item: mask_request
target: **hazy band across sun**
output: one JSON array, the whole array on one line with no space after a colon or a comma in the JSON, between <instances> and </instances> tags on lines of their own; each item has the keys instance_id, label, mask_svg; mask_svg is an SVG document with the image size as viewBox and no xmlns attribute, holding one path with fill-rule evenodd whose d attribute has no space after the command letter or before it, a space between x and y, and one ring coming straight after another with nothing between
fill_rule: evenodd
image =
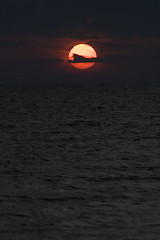
<instances>
[{"instance_id":1,"label":"hazy band across sun","mask_svg":"<svg viewBox=\"0 0 160 240\"><path fill-rule=\"evenodd\" d=\"M69 53L69 57L68 55L69 60L74 67L81 69L85 69L89 68L95 64L94 59L97 58L97 54L95 50L89 45L85 44L79 44L75 46L74 46ZM93 62L92 60L93 58Z\"/></svg>"}]
</instances>

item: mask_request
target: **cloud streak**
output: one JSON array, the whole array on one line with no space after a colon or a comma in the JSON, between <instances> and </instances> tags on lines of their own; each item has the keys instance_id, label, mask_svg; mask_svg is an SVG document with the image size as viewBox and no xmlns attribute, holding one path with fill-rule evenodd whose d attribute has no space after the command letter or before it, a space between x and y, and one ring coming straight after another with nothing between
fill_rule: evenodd
<instances>
[{"instance_id":1,"label":"cloud streak","mask_svg":"<svg viewBox=\"0 0 160 240\"><path fill-rule=\"evenodd\" d=\"M4 47L17 47L25 45L29 45L31 43L27 40L0 40L0 48L1 46Z\"/></svg>"},{"instance_id":2,"label":"cloud streak","mask_svg":"<svg viewBox=\"0 0 160 240\"><path fill-rule=\"evenodd\" d=\"M160 62L160 56L159 54L152 56L138 56L120 55L114 55L106 56L103 58L98 58L100 57L94 58L87 58L77 54L74 54L73 56L73 60L68 60L68 62L73 63L91 62L107 63L108 62L127 62L131 63L142 62L148 62L152 61L156 62Z\"/></svg>"},{"instance_id":3,"label":"cloud streak","mask_svg":"<svg viewBox=\"0 0 160 240\"><path fill-rule=\"evenodd\" d=\"M73 60L68 60L69 62L74 63L89 62L96 62L97 60L97 58L87 58L83 56L77 54L73 54L72 58L73 56Z\"/></svg>"},{"instance_id":4,"label":"cloud streak","mask_svg":"<svg viewBox=\"0 0 160 240\"><path fill-rule=\"evenodd\" d=\"M97 59L97 62L103 62L101 63L110 62L131 62L129 63L134 62L134 63L137 62L152 62L150 61L159 62L160 60L160 56L158 53L157 55L151 56L135 56L121 55L105 56L107 57Z\"/></svg>"}]
</instances>

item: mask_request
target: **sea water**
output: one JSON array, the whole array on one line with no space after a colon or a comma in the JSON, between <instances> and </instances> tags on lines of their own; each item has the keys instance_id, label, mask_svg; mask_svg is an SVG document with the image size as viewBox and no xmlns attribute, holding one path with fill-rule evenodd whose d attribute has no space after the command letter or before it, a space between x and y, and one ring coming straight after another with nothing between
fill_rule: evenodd
<instances>
[{"instance_id":1,"label":"sea water","mask_svg":"<svg viewBox=\"0 0 160 240\"><path fill-rule=\"evenodd\" d=\"M156 240L160 239L160 98L160 85L146 84L133 85L89 84L66 84L40 85L0 85L1 114L0 119L0 143L1 147L0 174L0 240L50 240L69 239L78 240L82 239L91 240L107 239L112 240Z\"/></svg>"}]
</instances>

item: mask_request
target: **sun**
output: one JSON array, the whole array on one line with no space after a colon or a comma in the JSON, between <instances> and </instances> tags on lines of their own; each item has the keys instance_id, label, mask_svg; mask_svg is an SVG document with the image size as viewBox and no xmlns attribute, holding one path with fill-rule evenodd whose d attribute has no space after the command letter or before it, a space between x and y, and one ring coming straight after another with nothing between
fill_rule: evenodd
<instances>
[{"instance_id":1,"label":"sun","mask_svg":"<svg viewBox=\"0 0 160 240\"><path fill-rule=\"evenodd\" d=\"M95 63L97 57L97 53L96 52L90 45L86 44L79 44L75 46L70 50L68 57L70 63L75 67L79 69L86 69L92 67Z\"/></svg>"}]
</instances>

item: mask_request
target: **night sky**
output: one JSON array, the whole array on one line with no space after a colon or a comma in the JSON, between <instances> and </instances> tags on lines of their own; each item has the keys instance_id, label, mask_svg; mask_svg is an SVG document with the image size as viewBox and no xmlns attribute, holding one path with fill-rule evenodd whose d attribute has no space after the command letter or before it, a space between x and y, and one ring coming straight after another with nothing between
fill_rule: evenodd
<instances>
[{"instance_id":1,"label":"night sky","mask_svg":"<svg viewBox=\"0 0 160 240\"><path fill-rule=\"evenodd\" d=\"M155 0L138 0L112 0L100 1L94 0L76 1L72 1L22 0L1 0L0 5L0 80L2 83L9 82L13 83L18 82L52 82L85 81L100 81L111 82L124 81L131 82L135 81L146 82L159 81L160 71L160 2ZM73 67L68 61L68 54L72 47L80 43L86 43L92 46L96 51L98 56L98 60L92 68L84 70L79 70Z\"/></svg>"}]
</instances>

